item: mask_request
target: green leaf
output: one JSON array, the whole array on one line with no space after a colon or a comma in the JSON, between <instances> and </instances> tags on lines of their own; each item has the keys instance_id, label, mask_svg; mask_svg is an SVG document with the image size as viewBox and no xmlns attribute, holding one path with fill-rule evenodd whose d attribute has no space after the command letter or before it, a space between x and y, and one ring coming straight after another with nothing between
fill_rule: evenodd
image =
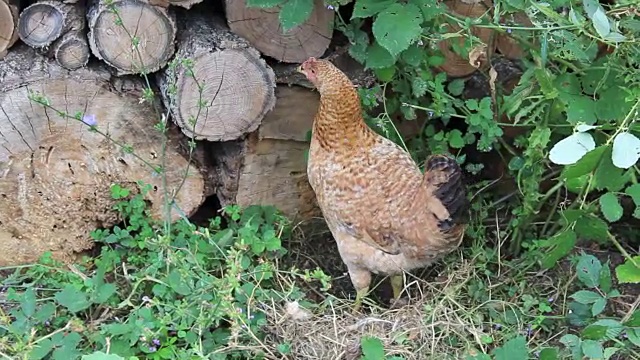
<instances>
[{"instance_id":1,"label":"green leaf","mask_svg":"<svg viewBox=\"0 0 640 360\"><path fill-rule=\"evenodd\" d=\"M610 222L614 222L619 221L623 214L623 209L619 202L619 200L615 193L609 192L602 195L599 200L600 208L606 220Z\"/></svg>"},{"instance_id":2,"label":"green leaf","mask_svg":"<svg viewBox=\"0 0 640 360\"><path fill-rule=\"evenodd\" d=\"M598 34L604 39L611 31L610 24L605 12L603 8L600 5L593 14L591 18L595 29Z\"/></svg>"},{"instance_id":3,"label":"green leaf","mask_svg":"<svg viewBox=\"0 0 640 360\"><path fill-rule=\"evenodd\" d=\"M567 121L574 125L579 122L583 122L590 125L597 123L596 112L596 102L590 98L583 96L574 96L569 102L567 106Z\"/></svg>"},{"instance_id":4,"label":"green leaf","mask_svg":"<svg viewBox=\"0 0 640 360\"><path fill-rule=\"evenodd\" d=\"M640 266L640 256L635 256L630 259L628 259L622 264L617 266L615 270L617 278L619 283L633 283L635 284L640 283Z\"/></svg>"},{"instance_id":5,"label":"green leaf","mask_svg":"<svg viewBox=\"0 0 640 360\"><path fill-rule=\"evenodd\" d=\"M20 303L21 309L24 315L28 317L32 317L35 313L36 301L36 297L35 292L31 286L24 291Z\"/></svg>"},{"instance_id":6,"label":"green leaf","mask_svg":"<svg viewBox=\"0 0 640 360\"><path fill-rule=\"evenodd\" d=\"M592 240L600 242L606 242L609 238L609 234L608 230L609 228L606 222L600 218L592 214L587 213L580 217L576 222L574 229L578 237L582 238L586 240Z\"/></svg>"},{"instance_id":7,"label":"green leaf","mask_svg":"<svg viewBox=\"0 0 640 360\"><path fill-rule=\"evenodd\" d=\"M414 44L404 51L401 55L402 60L408 64L412 66L416 67L420 66L424 59L425 53L424 49Z\"/></svg>"},{"instance_id":8,"label":"green leaf","mask_svg":"<svg viewBox=\"0 0 640 360\"><path fill-rule=\"evenodd\" d=\"M55 294L54 297L57 303L67 308L70 312L75 313L86 309L91 305L87 298L86 294L78 290L72 285L67 285L62 291Z\"/></svg>"},{"instance_id":9,"label":"green leaf","mask_svg":"<svg viewBox=\"0 0 640 360\"><path fill-rule=\"evenodd\" d=\"M403 51L407 49L412 43L418 39L422 31L421 24L423 20L418 7L412 4L406 4L396 3L379 13L373 24L372 30L375 37L379 44L387 50L391 55L395 57Z\"/></svg>"},{"instance_id":10,"label":"green leaf","mask_svg":"<svg viewBox=\"0 0 640 360\"><path fill-rule=\"evenodd\" d=\"M413 4L420 8L421 12L422 12L424 21L430 21L434 19L438 16L446 12L446 7L442 5L442 3L431 0L409 0L408 3Z\"/></svg>"},{"instance_id":11,"label":"green leaf","mask_svg":"<svg viewBox=\"0 0 640 360\"><path fill-rule=\"evenodd\" d=\"M604 356L602 344L600 342L592 340L584 340L581 347L584 355L592 359L602 359Z\"/></svg>"},{"instance_id":12,"label":"green leaf","mask_svg":"<svg viewBox=\"0 0 640 360\"><path fill-rule=\"evenodd\" d=\"M272 8L282 4L285 0L247 0L246 3L247 7L268 8Z\"/></svg>"},{"instance_id":13,"label":"green leaf","mask_svg":"<svg viewBox=\"0 0 640 360\"><path fill-rule=\"evenodd\" d=\"M600 7L600 3L596 0L584 0L582 1L584 9L586 13L589 18L592 18L597 9Z\"/></svg>"},{"instance_id":14,"label":"green leaf","mask_svg":"<svg viewBox=\"0 0 640 360\"><path fill-rule=\"evenodd\" d=\"M567 165L576 163L590 151L595 149L595 142L591 134L578 132L569 136L555 144L550 151L549 155L549 159L553 162L560 165Z\"/></svg>"},{"instance_id":15,"label":"green leaf","mask_svg":"<svg viewBox=\"0 0 640 360\"><path fill-rule=\"evenodd\" d=\"M588 290L580 290L570 296L572 298L578 302L582 304L591 304L602 298L598 293Z\"/></svg>"},{"instance_id":16,"label":"green leaf","mask_svg":"<svg viewBox=\"0 0 640 360\"><path fill-rule=\"evenodd\" d=\"M613 192L617 192L621 190L629 180L628 177L623 174L623 170L615 166L612 161L612 148L608 146L594 174L594 182L597 190L602 190L606 189Z\"/></svg>"},{"instance_id":17,"label":"green leaf","mask_svg":"<svg viewBox=\"0 0 640 360\"><path fill-rule=\"evenodd\" d=\"M366 360L367 359L375 360L379 359L381 360L385 358L385 353L383 344L381 340L375 337L366 336L361 339L361 344L362 352Z\"/></svg>"},{"instance_id":18,"label":"green leaf","mask_svg":"<svg viewBox=\"0 0 640 360\"><path fill-rule=\"evenodd\" d=\"M76 332L72 332L63 337L62 346L57 347L52 354L52 358L55 360L63 360L76 359L80 354L79 350L76 348L82 339L82 337Z\"/></svg>"},{"instance_id":19,"label":"green leaf","mask_svg":"<svg viewBox=\"0 0 640 360\"><path fill-rule=\"evenodd\" d=\"M564 180L571 178L576 178L586 174L588 174L595 170L599 163L601 158L606 150L608 146L602 145L586 153L578 162L569 166L565 167L562 172L560 178Z\"/></svg>"},{"instance_id":20,"label":"green leaf","mask_svg":"<svg viewBox=\"0 0 640 360\"><path fill-rule=\"evenodd\" d=\"M171 287L175 292L181 295L187 295L191 294L192 290L188 283L182 276L179 269L175 268L167 275L166 281Z\"/></svg>"},{"instance_id":21,"label":"green leaf","mask_svg":"<svg viewBox=\"0 0 640 360\"><path fill-rule=\"evenodd\" d=\"M541 350L539 356L539 360L557 360L558 358L558 349L554 347L552 348L545 348Z\"/></svg>"},{"instance_id":22,"label":"green leaf","mask_svg":"<svg viewBox=\"0 0 640 360\"><path fill-rule=\"evenodd\" d=\"M580 257L576 267L577 276L580 281L588 287L592 288L596 287L599 283L599 279L602 266L599 260L595 256L587 254L582 254Z\"/></svg>"},{"instance_id":23,"label":"green leaf","mask_svg":"<svg viewBox=\"0 0 640 360\"><path fill-rule=\"evenodd\" d=\"M465 143L465 142L462 135L463 135L461 131L456 129L452 129L448 134L449 145L453 148L458 149L464 147Z\"/></svg>"},{"instance_id":24,"label":"green leaf","mask_svg":"<svg viewBox=\"0 0 640 360\"><path fill-rule=\"evenodd\" d=\"M83 355L80 360L125 360L125 358L115 354L107 354L101 351L97 351L93 353L88 355Z\"/></svg>"},{"instance_id":25,"label":"green leaf","mask_svg":"<svg viewBox=\"0 0 640 360\"><path fill-rule=\"evenodd\" d=\"M518 336L507 341L502 347L497 348L492 352L495 356L495 360L528 360L528 349L526 343L526 339L522 336Z\"/></svg>"},{"instance_id":26,"label":"green leaf","mask_svg":"<svg viewBox=\"0 0 640 360\"><path fill-rule=\"evenodd\" d=\"M611 273L609 265L610 265L608 261L607 262L602 268L600 273L599 282L600 289L605 293L609 293L611 291L612 285L612 280Z\"/></svg>"},{"instance_id":27,"label":"green leaf","mask_svg":"<svg viewBox=\"0 0 640 360\"><path fill-rule=\"evenodd\" d=\"M447 88L450 94L454 96L459 96L463 93L465 85L465 80L463 79L454 79L448 84Z\"/></svg>"},{"instance_id":28,"label":"green leaf","mask_svg":"<svg viewBox=\"0 0 640 360\"><path fill-rule=\"evenodd\" d=\"M370 45L367 51L366 66L367 68L372 69L385 68L394 65L396 61L395 57L390 54L386 49L381 46L375 41L372 45Z\"/></svg>"},{"instance_id":29,"label":"green leaf","mask_svg":"<svg viewBox=\"0 0 640 360\"><path fill-rule=\"evenodd\" d=\"M292 29L302 24L309 19L314 7L314 0L288 0L282 7L279 14L279 19L282 26L283 32L287 32Z\"/></svg>"},{"instance_id":30,"label":"green leaf","mask_svg":"<svg viewBox=\"0 0 640 360\"><path fill-rule=\"evenodd\" d=\"M540 68L537 68L534 70L534 74L540 86L542 92L546 99L552 99L556 98L559 94L558 89L554 86L552 76L548 70Z\"/></svg>"},{"instance_id":31,"label":"green leaf","mask_svg":"<svg viewBox=\"0 0 640 360\"><path fill-rule=\"evenodd\" d=\"M636 309L626 322L624 324L625 326L634 327L640 327L640 309Z\"/></svg>"},{"instance_id":32,"label":"green leaf","mask_svg":"<svg viewBox=\"0 0 640 360\"><path fill-rule=\"evenodd\" d=\"M37 360L45 358L50 352L54 346L53 342L48 338L40 341L36 344L29 354L29 359L33 360Z\"/></svg>"},{"instance_id":33,"label":"green leaf","mask_svg":"<svg viewBox=\"0 0 640 360\"><path fill-rule=\"evenodd\" d=\"M600 298L596 300L593 304L592 309L592 314L594 317L600 314L605 308L607 303L605 298L601 297Z\"/></svg>"},{"instance_id":34,"label":"green leaf","mask_svg":"<svg viewBox=\"0 0 640 360\"><path fill-rule=\"evenodd\" d=\"M115 284L109 283L105 283L103 284L97 288L96 293L95 303L101 304L106 303L111 296L116 292L116 288Z\"/></svg>"},{"instance_id":35,"label":"green leaf","mask_svg":"<svg viewBox=\"0 0 640 360\"><path fill-rule=\"evenodd\" d=\"M581 346L581 339L577 336L573 334L567 334L560 337L560 342L570 349L572 354L573 359L581 360L582 356Z\"/></svg>"},{"instance_id":36,"label":"green leaf","mask_svg":"<svg viewBox=\"0 0 640 360\"><path fill-rule=\"evenodd\" d=\"M543 268L549 269L555 266L560 259L568 254L573 248L577 240L576 233L570 229L566 229L565 231L558 233L543 243L545 247L552 247L552 250L547 253L545 258L543 258L542 263Z\"/></svg>"},{"instance_id":37,"label":"green leaf","mask_svg":"<svg viewBox=\"0 0 640 360\"><path fill-rule=\"evenodd\" d=\"M626 188L625 193L630 196L633 200L636 206L640 206L640 184L633 184Z\"/></svg>"},{"instance_id":38,"label":"green leaf","mask_svg":"<svg viewBox=\"0 0 640 360\"><path fill-rule=\"evenodd\" d=\"M611 86L600 90L598 96L599 98L596 103L595 113L599 120L604 121L616 121L625 117L626 114L631 110L632 104L631 102L624 100L627 93L621 86Z\"/></svg>"},{"instance_id":39,"label":"green leaf","mask_svg":"<svg viewBox=\"0 0 640 360\"><path fill-rule=\"evenodd\" d=\"M621 132L615 136L613 143L612 160L614 165L619 168L627 169L636 164L640 156L640 140L633 134L626 132Z\"/></svg>"},{"instance_id":40,"label":"green leaf","mask_svg":"<svg viewBox=\"0 0 640 360\"><path fill-rule=\"evenodd\" d=\"M351 18L351 19L360 18L364 18L371 17L386 9L397 2L394 0L356 0L354 6L353 12Z\"/></svg>"}]
</instances>

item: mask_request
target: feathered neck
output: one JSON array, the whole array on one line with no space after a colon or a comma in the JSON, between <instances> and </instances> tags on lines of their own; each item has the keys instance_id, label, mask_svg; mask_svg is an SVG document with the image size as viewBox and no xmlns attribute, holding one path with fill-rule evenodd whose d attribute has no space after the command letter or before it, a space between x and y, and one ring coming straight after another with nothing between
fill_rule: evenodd
<instances>
[{"instance_id":1,"label":"feathered neck","mask_svg":"<svg viewBox=\"0 0 640 360\"><path fill-rule=\"evenodd\" d=\"M349 84L349 86L343 86L339 88L331 89L324 89L321 93L320 104L316 115L314 119L313 130L313 137L315 137L323 148L332 150L352 148L359 148L371 144L374 139L372 135L373 131L365 124L362 114L359 97L353 85Z\"/></svg>"}]
</instances>

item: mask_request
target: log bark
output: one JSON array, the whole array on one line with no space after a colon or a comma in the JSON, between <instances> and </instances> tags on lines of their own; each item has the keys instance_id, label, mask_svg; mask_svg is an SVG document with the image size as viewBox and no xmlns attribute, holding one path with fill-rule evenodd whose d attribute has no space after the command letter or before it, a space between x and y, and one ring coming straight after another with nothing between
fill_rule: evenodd
<instances>
[{"instance_id":1,"label":"log bark","mask_svg":"<svg viewBox=\"0 0 640 360\"><path fill-rule=\"evenodd\" d=\"M318 57L322 56L330 44L333 32L334 12L326 7L323 0L314 0L314 8L308 20L304 23L284 33L279 20L279 11L274 8L268 9L247 7L245 0L226 0L226 15L228 24L232 31L247 39L254 47L264 54L282 62L297 63L303 62L309 57Z\"/></svg>"},{"instance_id":2,"label":"log bark","mask_svg":"<svg viewBox=\"0 0 640 360\"><path fill-rule=\"evenodd\" d=\"M197 14L189 14L185 20L181 19L176 62L158 74L158 78L164 102L171 112L173 121L177 123L184 133L191 138L212 141L226 141L238 139L257 129L264 117L275 105L275 82L273 70L260 58L260 54L245 40L227 29L224 22ZM191 65L184 64L187 60Z\"/></svg>"},{"instance_id":3,"label":"log bark","mask_svg":"<svg viewBox=\"0 0 640 360\"><path fill-rule=\"evenodd\" d=\"M0 259L0 266L34 262L44 251L51 251L56 259L70 262L74 253L93 247L89 232L98 227L109 227L120 221L113 209L115 203L110 194L110 184L120 184L137 192L136 180L153 186L145 198L150 202L152 215L159 218L164 212L163 200L165 189L171 195L179 188L175 199L178 209L171 210L171 219L176 220L179 216L192 214L203 201L203 177L174 147L175 139L169 138L164 157L162 153L163 135L154 129L158 117L152 106L139 101L142 84L139 78L121 79L115 84L105 66L84 68L70 72L25 45L15 47L0 64L0 141ZM163 178L136 156L155 166L161 166L164 158L167 188L163 187ZM29 100L30 93L45 97L50 108ZM86 123L60 115L60 111L84 119ZM108 137L90 130L91 122ZM121 144L134 149L132 153Z\"/></svg>"},{"instance_id":4,"label":"log bark","mask_svg":"<svg viewBox=\"0 0 640 360\"><path fill-rule=\"evenodd\" d=\"M164 67L173 55L175 50L174 42L176 34L175 20L172 14L165 8L161 6L154 6L146 2L137 0L93 0L90 6L87 15L90 32L88 36L91 50L94 55L115 69L118 75L152 73Z\"/></svg>"},{"instance_id":5,"label":"log bark","mask_svg":"<svg viewBox=\"0 0 640 360\"><path fill-rule=\"evenodd\" d=\"M306 170L306 152L309 146L307 134L311 129L314 117L319 105L319 94L297 86L278 86L276 90L277 102L275 108L264 119L259 129L251 134L244 140L216 143L214 151L217 165L217 176L218 180L217 195L222 205L235 204L242 206L254 204L273 205L294 221L301 220L308 220L321 215L313 191L309 185Z\"/></svg>"},{"instance_id":6,"label":"log bark","mask_svg":"<svg viewBox=\"0 0 640 360\"><path fill-rule=\"evenodd\" d=\"M0 59L5 57L9 48L16 42L19 37L18 33L19 11L19 0L0 0Z\"/></svg>"}]
</instances>

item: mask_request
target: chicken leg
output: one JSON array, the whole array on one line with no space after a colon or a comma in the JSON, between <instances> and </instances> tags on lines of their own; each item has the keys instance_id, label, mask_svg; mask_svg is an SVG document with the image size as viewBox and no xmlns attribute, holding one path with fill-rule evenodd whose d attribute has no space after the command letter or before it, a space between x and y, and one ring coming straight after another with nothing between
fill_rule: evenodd
<instances>
[{"instance_id":1,"label":"chicken leg","mask_svg":"<svg viewBox=\"0 0 640 360\"><path fill-rule=\"evenodd\" d=\"M353 312L356 313L358 312L361 306L363 298L368 294L372 277L369 271L351 266L348 266L348 269L351 281L354 286L356 290L356 298L353 305Z\"/></svg>"}]
</instances>

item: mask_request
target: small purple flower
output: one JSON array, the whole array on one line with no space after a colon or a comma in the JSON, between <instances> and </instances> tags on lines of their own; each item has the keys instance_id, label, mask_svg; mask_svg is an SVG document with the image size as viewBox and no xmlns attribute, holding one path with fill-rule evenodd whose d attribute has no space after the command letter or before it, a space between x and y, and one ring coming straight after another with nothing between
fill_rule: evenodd
<instances>
[{"instance_id":1,"label":"small purple flower","mask_svg":"<svg viewBox=\"0 0 640 360\"><path fill-rule=\"evenodd\" d=\"M507 33L512 33L512 29L511 28L507 28Z\"/></svg>"},{"instance_id":2,"label":"small purple flower","mask_svg":"<svg viewBox=\"0 0 640 360\"><path fill-rule=\"evenodd\" d=\"M154 352L158 349L154 346L150 346L149 349L150 352Z\"/></svg>"},{"instance_id":3,"label":"small purple flower","mask_svg":"<svg viewBox=\"0 0 640 360\"><path fill-rule=\"evenodd\" d=\"M433 111L429 111L428 114L429 117L432 117L434 115Z\"/></svg>"},{"instance_id":4,"label":"small purple flower","mask_svg":"<svg viewBox=\"0 0 640 360\"><path fill-rule=\"evenodd\" d=\"M327 5L327 9L331 10L335 10L334 6L330 5Z\"/></svg>"},{"instance_id":5,"label":"small purple flower","mask_svg":"<svg viewBox=\"0 0 640 360\"><path fill-rule=\"evenodd\" d=\"M501 324L495 324L494 326L495 330L500 330L502 328Z\"/></svg>"},{"instance_id":6,"label":"small purple flower","mask_svg":"<svg viewBox=\"0 0 640 360\"><path fill-rule=\"evenodd\" d=\"M533 330L531 325L530 323L527 327L527 328L524 332L524 333L527 337L531 337L533 333Z\"/></svg>"},{"instance_id":7,"label":"small purple flower","mask_svg":"<svg viewBox=\"0 0 640 360\"><path fill-rule=\"evenodd\" d=\"M152 343L156 346L160 346L160 341L159 339L155 339L155 337L152 341Z\"/></svg>"},{"instance_id":8,"label":"small purple flower","mask_svg":"<svg viewBox=\"0 0 640 360\"><path fill-rule=\"evenodd\" d=\"M142 302L145 303L149 302L152 300L147 296L146 295L142 297Z\"/></svg>"},{"instance_id":9,"label":"small purple flower","mask_svg":"<svg viewBox=\"0 0 640 360\"><path fill-rule=\"evenodd\" d=\"M48 326L46 327L50 326L50 321L48 320L45 321L45 326Z\"/></svg>"},{"instance_id":10,"label":"small purple flower","mask_svg":"<svg viewBox=\"0 0 640 360\"><path fill-rule=\"evenodd\" d=\"M553 297L549 297L548 300L549 303L551 303L555 300L554 299Z\"/></svg>"},{"instance_id":11,"label":"small purple flower","mask_svg":"<svg viewBox=\"0 0 640 360\"><path fill-rule=\"evenodd\" d=\"M84 115L82 119L82 122L89 126L96 126L97 122L95 115L96 114L87 114L89 115Z\"/></svg>"},{"instance_id":12,"label":"small purple flower","mask_svg":"<svg viewBox=\"0 0 640 360\"><path fill-rule=\"evenodd\" d=\"M628 336L627 332L623 332L621 335L621 336L623 339L627 339L628 337Z\"/></svg>"},{"instance_id":13,"label":"small purple flower","mask_svg":"<svg viewBox=\"0 0 640 360\"><path fill-rule=\"evenodd\" d=\"M538 358L540 357L540 351L535 351L534 354L535 357Z\"/></svg>"},{"instance_id":14,"label":"small purple flower","mask_svg":"<svg viewBox=\"0 0 640 360\"><path fill-rule=\"evenodd\" d=\"M423 46L424 44L422 40L418 40L418 42L417 42L419 46Z\"/></svg>"}]
</instances>

